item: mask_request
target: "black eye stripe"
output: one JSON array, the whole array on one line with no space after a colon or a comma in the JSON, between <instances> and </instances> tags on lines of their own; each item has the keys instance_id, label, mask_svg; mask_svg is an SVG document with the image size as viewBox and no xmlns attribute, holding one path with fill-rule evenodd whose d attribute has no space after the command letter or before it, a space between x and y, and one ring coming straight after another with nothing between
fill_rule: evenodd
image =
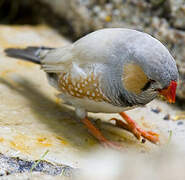
<instances>
[{"instance_id":1,"label":"black eye stripe","mask_svg":"<svg viewBox=\"0 0 185 180\"><path fill-rule=\"evenodd\" d=\"M144 86L141 90L144 91L148 89L151 85L151 84L156 81L153 80L149 80Z\"/></svg>"}]
</instances>

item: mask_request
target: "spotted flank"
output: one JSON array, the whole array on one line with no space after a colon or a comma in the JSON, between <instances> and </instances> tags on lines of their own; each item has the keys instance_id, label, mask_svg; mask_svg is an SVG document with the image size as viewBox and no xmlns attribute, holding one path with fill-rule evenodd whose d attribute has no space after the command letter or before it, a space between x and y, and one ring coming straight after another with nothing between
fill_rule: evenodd
<instances>
[{"instance_id":1,"label":"spotted flank","mask_svg":"<svg viewBox=\"0 0 185 180\"><path fill-rule=\"evenodd\" d=\"M85 78L80 77L79 79L72 79L70 74L68 73L63 73L59 75L59 84L60 90L64 93L66 93L74 97L80 98L84 98L85 97L91 100L93 100L97 102L109 102L108 98L103 94L100 88L98 77L99 76L95 77L92 72L89 76L88 76Z\"/></svg>"}]
</instances>

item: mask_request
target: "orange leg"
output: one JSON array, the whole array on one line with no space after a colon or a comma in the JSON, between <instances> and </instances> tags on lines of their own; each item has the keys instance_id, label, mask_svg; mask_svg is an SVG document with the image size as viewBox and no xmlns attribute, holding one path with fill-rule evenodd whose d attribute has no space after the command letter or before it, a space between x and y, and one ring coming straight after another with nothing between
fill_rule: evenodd
<instances>
[{"instance_id":1,"label":"orange leg","mask_svg":"<svg viewBox=\"0 0 185 180\"><path fill-rule=\"evenodd\" d=\"M101 143L102 145L106 147L110 147L116 149L120 149L121 147L120 145L112 142L106 139L102 134L99 129L98 130L86 116L83 120L82 118L82 121L86 126L92 135L98 139Z\"/></svg>"},{"instance_id":2,"label":"orange leg","mask_svg":"<svg viewBox=\"0 0 185 180\"><path fill-rule=\"evenodd\" d=\"M123 119L127 122L127 124L123 122L122 121L115 118L111 119L116 121L116 126L127 130L133 133L138 140L139 138L140 140L141 136L150 141L153 143L155 143L159 142L159 137L157 136L160 136L156 133L149 131L142 130L137 124L137 123L132 120L126 113L122 112L120 113L119 113Z\"/></svg>"}]
</instances>

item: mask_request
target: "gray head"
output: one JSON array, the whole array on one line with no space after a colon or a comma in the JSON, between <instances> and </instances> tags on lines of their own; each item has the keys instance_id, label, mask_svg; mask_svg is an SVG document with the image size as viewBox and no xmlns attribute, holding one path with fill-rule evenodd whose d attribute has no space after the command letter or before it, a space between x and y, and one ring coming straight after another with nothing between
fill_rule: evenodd
<instances>
[{"instance_id":1,"label":"gray head","mask_svg":"<svg viewBox=\"0 0 185 180\"><path fill-rule=\"evenodd\" d=\"M117 43L117 47L115 49L115 54L119 56L115 58L119 59L117 64L113 68L114 70L108 73L112 75L108 78L109 83L113 84L111 89L107 87L107 93L113 93L113 96L108 95L111 100L116 104L131 106L136 105L141 105L146 104L155 98L159 93L166 97L170 102L175 102L175 94L178 77L178 72L175 61L163 44L154 38L147 34L136 31L130 30L133 35L129 37L126 42L121 40ZM115 81L115 79L119 79L119 81Z\"/></svg>"}]
</instances>

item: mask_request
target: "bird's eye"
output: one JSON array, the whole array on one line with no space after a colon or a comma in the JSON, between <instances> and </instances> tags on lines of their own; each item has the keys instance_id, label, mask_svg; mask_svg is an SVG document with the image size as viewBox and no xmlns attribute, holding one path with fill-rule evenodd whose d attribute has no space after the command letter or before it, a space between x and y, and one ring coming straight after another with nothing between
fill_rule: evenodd
<instances>
[{"instance_id":1,"label":"bird's eye","mask_svg":"<svg viewBox=\"0 0 185 180\"><path fill-rule=\"evenodd\" d=\"M144 91L148 89L151 85L151 84L155 82L154 80L148 80L148 81L144 86L142 89L142 91Z\"/></svg>"}]
</instances>

